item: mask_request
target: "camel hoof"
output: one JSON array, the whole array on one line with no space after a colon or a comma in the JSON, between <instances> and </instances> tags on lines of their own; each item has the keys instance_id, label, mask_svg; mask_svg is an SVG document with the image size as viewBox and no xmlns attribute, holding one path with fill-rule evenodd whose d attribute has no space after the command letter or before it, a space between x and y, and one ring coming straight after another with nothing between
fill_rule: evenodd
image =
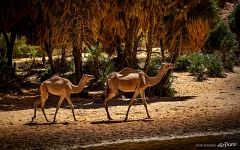
<instances>
[{"instance_id":1,"label":"camel hoof","mask_svg":"<svg viewBox=\"0 0 240 150\"><path fill-rule=\"evenodd\" d=\"M128 118L126 118L123 120L124 122L128 121Z\"/></svg>"},{"instance_id":2,"label":"camel hoof","mask_svg":"<svg viewBox=\"0 0 240 150\"><path fill-rule=\"evenodd\" d=\"M107 120L113 120L110 116L106 117L109 119Z\"/></svg>"},{"instance_id":3,"label":"camel hoof","mask_svg":"<svg viewBox=\"0 0 240 150\"><path fill-rule=\"evenodd\" d=\"M108 118L109 122L110 121L114 120L112 118Z\"/></svg>"},{"instance_id":4,"label":"camel hoof","mask_svg":"<svg viewBox=\"0 0 240 150\"><path fill-rule=\"evenodd\" d=\"M32 120L32 122L31 120L29 124L33 124L34 122L34 120Z\"/></svg>"}]
</instances>

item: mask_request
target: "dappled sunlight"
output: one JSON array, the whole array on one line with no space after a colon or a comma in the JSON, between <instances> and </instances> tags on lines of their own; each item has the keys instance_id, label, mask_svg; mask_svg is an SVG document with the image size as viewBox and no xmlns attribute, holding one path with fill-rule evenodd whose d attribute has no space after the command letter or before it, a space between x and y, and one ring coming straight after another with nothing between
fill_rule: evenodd
<instances>
[{"instance_id":1,"label":"dappled sunlight","mask_svg":"<svg viewBox=\"0 0 240 150\"><path fill-rule=\"evenodd\" d=\"M240 36L240 4L235 0L230 1L204 0L183 1L177 0L142 0L138 1L124 0L62 0L58 1L50 0L0 0L0 149L100 149L185 149L220 148L239 148L240 134Z\"/></svg>"},{"instance_id":2,"label":"dappled sunlight","mask_svg":"<svg viewBox=\"0 0 240 150\"><path fill-rule=\"evenodd\" d=\"M136 100L130 111L128 121L123 121L128 107L129 99L121 97L113 99L110 103L109 110L114 120L108 120L102 103L93 99L87 99L75 97L72 98L75 108L77 122L73 120L71 110L65 101L57 114L57 123L46 122L40 109L37 110L37 118L34 122L30 122L33 115L33 104L35 97L18 98L16 104L16 98L8 101L2 99L0 102L1 105L0 122L1 131L0 138L6 138L11 141L10 138L14 138L14 141L24 142L34 146L35 144L34 136L39 137L39 140L44 141L49 138L55 143L62 144L62 137L66 137L64 144L69 146L80 145L76 143L81 143L84 145L104 142L105 141L113 141L121 139L128 139L150 137L176 135L180 136L194 134L199 135L207 133L211 134L223 131L227 133L232 132L239 131L240 123L238 117L240 113L240 105L238 99L240 97L239 86L240 67L235 67L235 73L229 73L227 78L217 79L213 78L201 83L195 81L189 74L175 73L178 81L174 85L182 96L170 97L152 97L147 100L149 113L153 119L146 119L146 112L142 104L141 99ZM58 97L51 96L46 108L46 114L52 122L55 113ZM18 138L19 134L28 138L23 139ZM200 91L193 91L199 87L202 87ZM191 89L187 88L191 82ZM210 88L203 88L208 85ZM2 108L5 104L7 108ZM221 87L218 85L227 85Z\"/></svg>"}]
</instances>

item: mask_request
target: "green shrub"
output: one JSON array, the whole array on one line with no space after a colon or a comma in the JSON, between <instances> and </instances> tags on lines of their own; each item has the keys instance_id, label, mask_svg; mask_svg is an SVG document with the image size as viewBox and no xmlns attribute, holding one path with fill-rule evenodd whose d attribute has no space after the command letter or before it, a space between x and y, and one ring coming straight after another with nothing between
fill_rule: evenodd
<instances>
[{"instance_id":1,"label":"green shrub","mask_svg":"<svg viewBox=\"0 0 240 150\"><path fill-rule=\"evenodd\" d=\"M66 60L65 61L64 63L62 59L63 58L57 57L59 58L54 59L54 61L56 72L61 73L59 74L63 74L67 72L71 72L75 69L72 68L74 68L74 64L73 61L70 61L70 62Z\"/></svg>"},{"instance_id":2,"label":"green shrub","mask_svg":"<svg viewBox=\"0 0 240 150\"><path fill-rule=\"evenodd\" d=\"M205 79L205 78L204 74L205 76L207 69L207 60L206 56L201 53L194 53L189 56L190 64L190 66L188 68L189 72L196 76L197 78L197 80L201 81Z\"/></svg>"},{"instance_id":3,"label":"green shrub","mask_svg":"<svg viewBox=\"0 0 240 150\"><path fill-rule=\"evenodd\" d=\"M207 71L210 77L224 77L224 70L222 65L221 62L217 56L212 54L213 55L206 55L208 59L207 68L208 71Z\"/></svg>"},{"instance_id":4,"label":"green shrub","mask_svg":"<svg viewBox=\"0 0 240 150\"><path fill-rule=\"evenodd\" d=\"M41 75L40 82L42 82L50 78L50 76L51 78L53 74L50 67L48 67L45 72Z\"/></svg>"},{"instance_id":5,"label":"green shrub","mask_svg":"<svg viewBox=\"0 0 240 150\"><path fill-rule=\"evenodd\" d=\"M83 72L87 74L92 74L94 72L93 69L93 63L91 61L87 60L87 61L83 63Z\"/></svg>"},{"instance_id":6,"label":"green shrub","mask_svg":"<svg viewBox=\"0 0 240 150\"><path fill-rule=\"evenodd\" d=\"M33 46L26 44L26 38L24 37L20 37L15 40L14 46L14 50L13 57L16 58L30 58L41 57L41 52L39 51L39 47L35 46Z\"/></svg>"},{"instance_id":7,"label":"green shrub","mask_svg":"<svg viewBox=\"0 0 240 150\"><path fill-rule=\"evenodd\" d=\"M108 58L104 58L106 59L102 59L100 62L100 66L99 70L100 70L98 79L98 83L102 86L104 85L107 79L108 75L114 71L115 70L114 67L112 60Z\"/></svg>"},{"instance_id":8,"label":"green shrub","mask_svg":"<svg viewBox=\"0 0 240 150\"><path fill-rule=\"evenodd\" d=\"M173 81L173 76L171 75L168 83L167 84L163 84L161 81L156 85L147 89L146 92L147 95L150 96L166 96L171 97L175 95L176 93L177 92L173 89L172 85ZM151 76L155 76L158 72L160 68L162 63L160 58L158 57L153 57L150 62L149 67L147 74L147 75Z\"/></svg>"},{"instance_id":9,"label":"green shrub","mask_svg":"<svg viewBox=\"0 0 240 150\"><path fill-rule=\"evenodd\" d=\"M109 74L113 72L115 69L113 63L113 62L109 57L105 56L103 52L102 51L102 47L100 43L95 43L95 45L90 47L86 49L86 53L85 56L87 59L83 66L83 72L91 74L94 74L95 78L97 82L96 89L93 90L103 90L104 88L105 83Z\"/></svg>"},{"instance_id":10,"label":"green shrub","mask_svg":"<svg viewBox=\"0 0 240 150\"><path fill-rule=\"evenodd\" d=\"M152 87L150 87L148 91L150 93L147 95L152 96L154 96L171 97L175 96L176 92L177 94L176 89L175 91L172 85L174 84L172 84L173 82L173 75L171 74L170 78L167 83L163 84L162 80L161 82L156 85Z\"/></svg>"},{"instance_id":11,"label":"green shrub","mask_svg":"<svg viewBox=\"0 0 240 150\"><path fill-rule=\"evenodd\" d=\"M219 55L223 64L223 67L231 71L232 70L233 70L234 63L236 62L236 58L235 54L237 50L238 45L237 43L235 34L233 34L229 28L224 22L220 22L209 34L207 41L205 43L204 47L206 52L209 53L213 53L220 52Z\"/></svg>"},{"instance_id":12,"label":"green shrub","mask_svg":"<svg viewBox=\"0 0 240 150\"><path fill-rule=\"evenodd\" d=\"M236 56L235 58L239 59L237 61L238 64L240 64L240 20L239 22L240 18L240 3L238 3L234 10L229 16L228 20L229 26L232 32L236 34L237 36L237 40L238 44L237 42L238 49L234 51L234 52ZM229 60L233 60L230 58L232 57L228 58ZM230 67L232 63L230 61Z\"/></svg>"},{"instance_id":13,"label":"green shrub","mask_svg":"<svg viewBox=\"0 0 240 150\"><path fill-rule=\"evenodd\" d=\"M232 31L232 32L236 33L240 33L240 21L239 23L240 17L240 3L238 3L233 12L229 15L228 20L229 26Z\"/></svg>"},{"instance_id":14,"label":"green shrub","mask_svg":"<svg viewBox=\"0 0 240 150\"><path fill-rule=\"evenodd\" d=\"M160 58L158 57L154 57L152 58L151 59L149 65L148 71L147 74L151 76L153 76L157 74L158 70L161 66L162 63Z\"/></svg>"},{"instance_id":15,"label":"green shrub","mask_svg":"<svg viewBox=\"0 0 240 150\"><path fill-rule=\"evenodd\" d=\"M96 88L97 88L99 89L98 90L103 90L105 83L109 74L111 73L115 70L114 67L112 60L109 58L104 57L99 60L99 67L97 69L99 70L99 74L98 72L97 77L95 74L95 79L97 80L97 84L98 84ZM83 68L83 72L86 73L90 74L94 74L95 70L94 67L94 63L90 60L88 60L88 61L84 63ZM95 89L93 90L97 90L97 89Z\"/></svg>"},{"instance_id":16,"label":"green shrub","mask_svg":"<svg viewBox=\"0 0 240 150\"><path fill-rule=\"evenodd\" d=\"M191 63L188 56L186 55L182 55L184 56L180 56L176 62L175 65L174 71L183 72L184 72L188 71L188 67L189 67Z\"/></svg>"},{"instance_id":17,"label":"green shrub","mask_svg":"<svg viewBox=\"0 0 240 150\"><path fill-rule=\"evenodd\" d=\"M233 49L235 46L233 41L236 41L236 37L234 35L230 30L227 25L223 22L219 22L216 26L209 34L206 42L205 43L204 47L207 52L211 52L220 51L224 50L226 47L222 47L225 45L222 43L228 44L228 48L231 49ZM228 41L225 41L226 40Z\"/></svg>"},{"instance_id":18,"label":"green shrub","mask_svg":"<svg viewBox=\"0 0 240 150\"><path fill-rule=\"evenodd\" d=\"M189 66L187 66L189 72L196 76L197 80L200 81L205 80L207 75L211 77L224 77L225 74L224 71L223 65L217 54L209 54L195 53L188 56L187 57L190 63Z\"/></svg>"},{"instance_id":19,"label":"green shrub","mask_svg":"<svg viewBox=\"0 0 240 150\"><path fill-rule=\"evenodd\" d=\"M95 78L98 79L100 67L99 64L100 66L100 61L104 60L105 58L104 54L103 56L102 48L101 44L97 43L93 46L90 46L92 47L86 49L85 57L87 58L87 62L84 64L83 68L84 72L91 73L89 74L93 74L97 77Z\"/></svg>"}]
</instances>

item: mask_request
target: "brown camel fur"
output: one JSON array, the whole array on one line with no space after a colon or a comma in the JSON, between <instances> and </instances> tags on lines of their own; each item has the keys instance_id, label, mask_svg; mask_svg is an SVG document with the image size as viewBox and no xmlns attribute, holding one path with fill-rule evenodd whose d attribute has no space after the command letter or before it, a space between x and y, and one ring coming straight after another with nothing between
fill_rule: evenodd
<instances>
[{"instance_id":1,"label":"brown camel fur","mask_svg":"<svg viewBox=\"0 0 240 150\"><path fill-rule=\"evenodd\" d=\"M137 97L140 94L143 103L146 110L147 116L149 118L151 118L148 112L147 105L145 97L145 88L153 86L159 83L164 75L167 73L168 69L173 69L174 65L170 63L163 63L160 69L155 77L151 77L147 76L144 72L140 70L136 70L129 68L125 68L119 72L115 72L110 75L107 80L107 89L106 98L104 102L104 106L107 113L107 116L109 120L113 119L110 116L108 109L108 103L111 99L117 95L118 91L119 90L125 92L134 92L134 95L131 100L126 114L125 121L127 121L130 108L133 104L134 101Z\"/></svg>"},{"instance_id":2,"label":"brown camel fur","mask_svg":"<svg viewBox=\"0 0 240 150\"><path fill-rule=\"evenodd\" d=\"M40 89L39 89L41 94L40 98L34 103L34 115L32 119L32 122L36 117L36 109L41 103L41 109L47 122L49 122L46 116L44 108L45 102L48 98L48 93L59 96L60 98L56 108L56 112L55 113L53 122L55 122L56 116L59 109L64 99L66 99L71 107L74 119L76 121L75 115L74 112L74 106L70 98L70 95L73 93L78 93L82 91L90 80L94 79L94 76L90 75L84 74L78 85L73 85L68 79L60 77L56 75L46 80L40 85Z\"/></svg>"}]
</instances>

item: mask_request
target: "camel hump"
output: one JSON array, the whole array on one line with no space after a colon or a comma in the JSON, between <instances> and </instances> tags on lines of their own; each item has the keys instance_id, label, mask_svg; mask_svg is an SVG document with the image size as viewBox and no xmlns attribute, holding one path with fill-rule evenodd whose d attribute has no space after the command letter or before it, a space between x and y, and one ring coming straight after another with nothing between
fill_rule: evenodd
<instances>
[{"instance_id":1,"label":"camel hump","mask_svg":"<svg viewBox=\"0 0 240 150\"><path fill-rule=\"evenodd\" d=\"M124 76L125 76L131 73L139 73L143 71L139 70L138 70L130 68L125 68L120 71L116 73L118 73Z\"/></svg>"}]
</instances>

